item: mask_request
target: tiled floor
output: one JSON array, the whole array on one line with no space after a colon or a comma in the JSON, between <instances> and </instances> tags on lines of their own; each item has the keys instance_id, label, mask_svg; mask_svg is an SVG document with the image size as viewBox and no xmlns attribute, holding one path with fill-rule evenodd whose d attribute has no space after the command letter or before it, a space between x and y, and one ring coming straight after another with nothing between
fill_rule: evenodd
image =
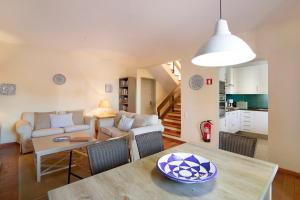
<instances>
[{"instance_id":1,"label":"tiled floor","mask_svg":"<svg viewBox=\"0 0 300 200\"><path fill-rule=\"evenodd\" d=\"M0 199L7 200L18 200L18 168L19 146L16 144L8 144L6 145L0 145L0 162L2 162L2 167L0 170ZM273 200L300 200L300 177L298 176L291 175L281 171L280 170L277 174L273 183ZM164 145L165 149L167 149L182 143L172 139L164 138Z\"/></svg>"}]
</instances>

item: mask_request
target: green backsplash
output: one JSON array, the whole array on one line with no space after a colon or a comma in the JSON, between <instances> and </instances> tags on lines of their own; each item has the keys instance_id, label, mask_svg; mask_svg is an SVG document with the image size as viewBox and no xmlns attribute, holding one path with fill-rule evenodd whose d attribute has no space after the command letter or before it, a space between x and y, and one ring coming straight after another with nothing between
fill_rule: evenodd
<instances>
[{"instance_id":1,"label":"green backsplash","mask_svg":"<svg viewBox=\"0 0 300 200\"><path fill-rule=\"evenodd\" d=\"M247 101L248 103L248 107L251 108L268 108L268 95L266 94L227 94L226 97L227 101L229 99L233 99L234 102L243 101Z\"/></svg>"}]
</instances>

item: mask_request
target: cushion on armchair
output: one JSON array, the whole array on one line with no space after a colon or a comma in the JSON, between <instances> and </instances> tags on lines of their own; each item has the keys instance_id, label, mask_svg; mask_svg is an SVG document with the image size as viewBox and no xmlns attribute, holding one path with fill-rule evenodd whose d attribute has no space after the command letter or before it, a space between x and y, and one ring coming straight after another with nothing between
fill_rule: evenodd
<instances>
[{"instance_id":1,"label":"cushion on armchair","mask_svg":"<svg viewBox=\"0 0 300 200\"><path fill-rule=\"evenodd\" d=\"M132 128L136 128L148 126L154 125L158 124L158 120L159 120L157 115L135 115L134 120L132 127Z\"/></svg>"},{"instance_id":2,"label":"cushion on armchair","mask_svg":"<svg viewBox=\"0 0 300 200\"><path fill-rule=\"evenodd\" d=\"M118 125L118 129L120 129L122 131L129 131L132 127L134 120L134 118L130 118L125 116L126 115L123 115Z\"/></svg>"},{"instance_id":3,"label":"cushion on armchair","mask_svg":"<svg viewBox=\"0 0 300 200\"><path fill-rule=\"evenodd\" d=\"M118 128L114 127L102 127L100 128L101 132L102 133L103 133L111 137L117 137L123 135L125 135L127 132L119 130Z\"/></svg>"},{"instance_id":4,"label":"cushion on armchair","mask_svg":"<svg viewBox=\"0 0 300 200\"><path fill-rule=\"evenodd\" d=\"M124 116L125 116L129 118L133 118L136 114L137 113L132 113L124 111L120 111L117 115L114 120L115 121L114 126L117 127L118 127L118 125L123 115Z\"/></svg>"}]
</instances>

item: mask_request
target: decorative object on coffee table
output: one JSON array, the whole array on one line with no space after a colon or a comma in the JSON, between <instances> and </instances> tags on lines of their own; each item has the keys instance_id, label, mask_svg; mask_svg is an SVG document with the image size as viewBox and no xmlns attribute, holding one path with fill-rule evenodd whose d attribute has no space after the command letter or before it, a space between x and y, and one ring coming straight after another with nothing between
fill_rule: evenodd
<instances>
[{"instance_id":1,"label":"decorative object on coffee table","mask_svg":"<svg viewBox=\"0 0 300 200\"><path fill-rule=\"evenodd\" d=\"M65 84L66 80L66 79L65 75L61 74L55 74L53 77L53 82L58 85L62 85Z\"/></svg>"},{"instance_id":2,"label":"decorative object on coffee table","mask_svg":"<svg viewBox=\"0 0 300 200\"><path fill-rule=\"evenodd\" d=\"M194 90L200 90L203 86L204 81L202 76L195 74L197 75L194 75L190 78L189 83L190 88Z\"/></svg>"},{"instance_id":3,"label":"decorative object on coffee table","mask_svg":"<svg viewBox=\"0 0 300 200\"><path fill-rule=\"evenodd\" d=\"M16 85L14 84L3 83L1 84L0 85L0 95L11 96L16 94Z\"/></svg>"}]
</instances>

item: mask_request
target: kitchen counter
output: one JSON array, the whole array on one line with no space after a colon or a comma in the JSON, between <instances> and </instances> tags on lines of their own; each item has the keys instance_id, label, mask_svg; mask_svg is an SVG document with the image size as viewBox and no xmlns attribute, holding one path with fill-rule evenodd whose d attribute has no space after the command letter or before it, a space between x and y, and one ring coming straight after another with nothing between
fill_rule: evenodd
<instances>
[{"instance_id":1,"label":"kitchen counter","mask_svg":"<svg viewBox=\"0 0 300 200\"><path fill-rule=\"evenodd\" d=\"M235 107L231 107L233 108L226 108L226 112L228 112L240 110L244 110L255 111L268 112L268 108L253 108L243 109Z\"/></svg>"}]
</instances>

